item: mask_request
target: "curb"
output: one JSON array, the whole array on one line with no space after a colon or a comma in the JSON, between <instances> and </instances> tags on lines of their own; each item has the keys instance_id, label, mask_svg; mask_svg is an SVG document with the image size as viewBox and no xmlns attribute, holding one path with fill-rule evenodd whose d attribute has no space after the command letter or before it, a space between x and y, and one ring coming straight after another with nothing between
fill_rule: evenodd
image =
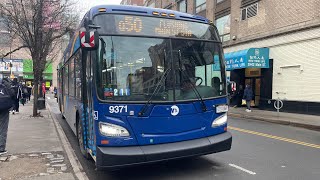
<instances>
[{"instance_id":1,"label":"curb","mask_svg":"<svg viewBox=\"0 0 320 180\"><path fill-rule=\"evenodd\" d=\"M234 113L230 113L229 111L228 115L231 117L247 119L256 120L261 121L268 122L276 124L286 125L303 128L318 131L320 131L320 126L309 124L300 123L288 121L283 120L276 118L270 118L258 116L251 116L240 114Z\"/></svg>"},{"instance_id":2,"label":"curb","mask_svg":"<svg viewBox=\"0 0 320 180\"><path fill-rule=\"evenodd\" d=\"M79 180L89 180L89 179L86 174L83 170L82 166L79 161L72 148L70 143L67 138L61 126L55 116L52 112L51 105L50 107L49 103L46 103L47 106L50 113L50 115L55 125L57 131L59 135L61 142L69 160L72 167L75 175L78 179Z\"/></svg>"}]
</instances>

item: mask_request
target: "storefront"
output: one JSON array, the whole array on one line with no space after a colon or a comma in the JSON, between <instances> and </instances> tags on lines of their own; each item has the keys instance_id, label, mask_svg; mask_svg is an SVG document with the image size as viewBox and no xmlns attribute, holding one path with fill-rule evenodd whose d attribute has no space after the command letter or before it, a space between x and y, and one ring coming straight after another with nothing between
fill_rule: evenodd
<instances>
[{"instance_id":1,"label":"storefront","mask_svg":"<svg viewBox=\"0 0 320 180\"><path fill-rule=\"evenodd\" d=\"M23 75L23 60L21 59L4 59L2 60L4 61L0 60L0 73L3 78L12 78L10 79L17 78L19 80L21 80Z\"/></svg>"},{"instance_id":2,"label":"storefront","mask_svg":"<svg viewBox=\"0 0 320 180\"><path fill-rule=\"evenodd\" d=\"M34 75L33 74L33 61L28 59L27 60L23 60L23 79L26 83L27 84L33 84ZM52 82L52 63L51 63L46 66L47 67L44 72L43 75L43 79L47 89L51 86Z\"/></svg>"},{"instance_id":3,"label":"storefront","mask_svg":"<svg viewBox=\"0 0 320 180\"><path fill-rule=\"evenodd\" d=\"M273 103L275 99L281 99L284 103L283 108L279 111L320 115L320 95L319 91L320 87L320 81L319 79L320 73L319 69L320 65L320 50L320 27L312 28L285 34L278 36L274 36L231 46L223 48L227 59L230 59L230 53L241 50L257 47L261 48L265 47L269 48L269 68L261 68L261 79L259 108L264 109L275 110ZM245 70L237 69L234 68L229 74L230 78L234 79L240 76L245 77ZM245 80L241 83L245 85Z\"/></svg>"},{"instance_id":4,"label":"storefront","mask_svg":"<svg viewBox=\"0 0 320 180\"><path fill-rule=\"evenodd\" d=\"M252 106L259 106L265 103L272 98L272 66L270 62L269 55L269 48L251 48L249 49L227 53L225 54L226 66L227 71L231 71L228 74L231 82L235 83L235 87L234 90L236 91L233 96L230 103L233 105L239 104L239 103L242 98L244 88L247 84L251 85L254 95Z\"/></svg>"}]
</instances>

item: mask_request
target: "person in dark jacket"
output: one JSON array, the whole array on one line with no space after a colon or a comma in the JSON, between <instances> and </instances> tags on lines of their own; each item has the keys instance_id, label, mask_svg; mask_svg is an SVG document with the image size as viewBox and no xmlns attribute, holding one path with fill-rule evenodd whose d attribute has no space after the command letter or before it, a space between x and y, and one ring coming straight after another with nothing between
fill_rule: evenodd
<instances>
[{"instance_id":1,"label":"person in dark jacket","mask_svg":"<svg viewBox=\"0 0 320 180\"><path fill-rule=\"evenodd\" d=\"M246 100L247 109L246 110L247 112L251 112L251 108L250 105L251 101L253 98L253 92L251 86L248 84L247 84L245 89L244 92L243 99Z\"/></svg>"},{"instance_id":2,"label":"person in dark jacket","mask_svg":"<svg viewBox=\"0 0 320 180\"><path fill-rule=\"evenodd\" d=\"M24 106L25 102L26 103L28 95L28 91L27 87L23 81L21 86L22 94L21 104Z\"/></svg>"},{"instance_id":3,"label":"person in dark jacket","mask_svg":"<svg viewBox=\"0 0 320 180\"><path fill-rule=\"evenodd\" d=\"M15 95L14 99L13 114L15 113L19 113L19 102L22 97L22 92L21 85L18 83L17 78L14 78L13 80L12 87L14 91Z\"/></svg>"},{"instance_id":4,"label":"person in dark jacket","mask_svg":"<svg viewBox=\"0 0 320 180\"><path fill-rule=\"evenodd\" d=\"M11 83L6 79L0 79L0 105L1 103L0 110L0 156L3 155L7 153L6 148L7 134L8 130L9 118L9 110L12 106L13 104L11 101L11 100L14 95L14 94L11 88Z\"/></svg>"},{"instance_id":5,"label":"person in dark jacket","mask_svg":"<svg viewBox=\"0 0 320 180\"><path fill-rule=\"evenodd\" d=\"M32 88L31 84L28 84L27 87L28 95L27 96L27 100L30 101L31 100Z\"/></svg>"}]
</instances>

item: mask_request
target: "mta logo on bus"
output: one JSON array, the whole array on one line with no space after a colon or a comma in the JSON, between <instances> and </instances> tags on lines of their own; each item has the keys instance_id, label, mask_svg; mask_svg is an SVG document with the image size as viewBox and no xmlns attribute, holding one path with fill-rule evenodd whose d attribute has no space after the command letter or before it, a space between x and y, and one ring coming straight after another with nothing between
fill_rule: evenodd
<instances>
[{"instance_id":1,"label":"mta logo on bus","mask_svg":"<svg viewBox=\"0 0 320 180\"><path fill-rule=\"evenodd\" d=\"M171 115L174 116L178 115L179 113L179 107L175 105L174 104L171 108Z\"/></svg>"}]
</instances>

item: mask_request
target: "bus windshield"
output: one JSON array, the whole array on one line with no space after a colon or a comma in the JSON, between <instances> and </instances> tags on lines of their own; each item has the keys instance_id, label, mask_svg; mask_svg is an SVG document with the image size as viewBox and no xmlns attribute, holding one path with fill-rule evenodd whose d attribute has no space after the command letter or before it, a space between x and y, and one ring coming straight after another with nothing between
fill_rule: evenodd
<instances>
[{"instance_id":1,"label":"bus windshield","mask_svg":"<svg viewBox=\"0 0 320 180\"><path fill-rule=\"evenodd\" d=\"M149 38L145 37L109 36L100 36L100 44L98 52L98 59L96 65L96 80L98 96L101 100L116 101L131 101L135 102L140 101L146 102L152 97L151 101L165 102L191 100L197 100L198 96L195 92L194 88L196 88L202 98L213 98L226 95L225 84L225 75L221 44L216 42L194 40L190 39Z\"/></svg>"}]
</instances>

